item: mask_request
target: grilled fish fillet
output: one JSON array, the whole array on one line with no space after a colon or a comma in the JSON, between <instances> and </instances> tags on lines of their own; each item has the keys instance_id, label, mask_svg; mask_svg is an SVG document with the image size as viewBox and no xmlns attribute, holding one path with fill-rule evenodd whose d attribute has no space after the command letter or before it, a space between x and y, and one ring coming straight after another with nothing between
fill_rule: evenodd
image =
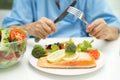
<instances>
[{"instance_id":1,"label":"grilled fish fillet","mask_svg":"<svg viewBox=\"0 0 120 80\"><path fill-rule=\"evenodd\" d=\"M96 67L96 61L95 60L90 54L81 52L80 54L79 52L79 57L77 59L70 61L66 61L62 60L58 62L54 62L54 63L48 61L47 58L48 57L43 57L38 60L37 65L37 66L45 68L84 68L82 69L87 68L91 68Z\"/></svg>"}]
</instances>

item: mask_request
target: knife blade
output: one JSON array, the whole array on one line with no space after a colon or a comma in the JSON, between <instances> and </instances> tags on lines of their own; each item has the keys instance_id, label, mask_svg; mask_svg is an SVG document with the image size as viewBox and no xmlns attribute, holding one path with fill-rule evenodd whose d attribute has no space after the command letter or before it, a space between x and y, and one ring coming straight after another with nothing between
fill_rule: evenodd
<instances>
[{"instance_id":1,"label":"knife blade","mask_svg":"<svg viewBox=\"0 0 120 80\"><path fill-rule=\"evenodd\" d=\"M61 15L54 20L54 23L56 23L60 21L64 18L65 18L65 16L69 13L67 11L70 6L73 6L71 7L75 6L75 5L77 1L75 0L64 10L64 11Z\"/></svg>"}]
</instances>

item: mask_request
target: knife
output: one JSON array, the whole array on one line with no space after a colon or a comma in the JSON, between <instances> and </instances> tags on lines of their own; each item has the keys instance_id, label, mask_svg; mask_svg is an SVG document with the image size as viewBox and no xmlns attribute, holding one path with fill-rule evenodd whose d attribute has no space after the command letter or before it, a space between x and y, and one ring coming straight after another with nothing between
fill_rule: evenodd
<instances>
[{"instance_id":1,"label":"knife","mask_svg":"<svg viewBox=\"0 0 120 80\"><path fill-rule=\"evenodd\" d=\"M69 12L66 11L68 10L71 5L72 7L75 6L75 5L77 1L75 0L65 9L65 10L61 15L54 20L54 23L56 23L62 20Z\"/></svg>"},{"instance_id":2,"label":"knife","mask_svg":"<svg viewBox=\"0 0 120 80\"><path fill-rule=\"evenodd\" d=\"M67 11L71 5L73 8L77 2L77 0L74 0L64 11L61 15L54 20L54 23L56 23L60 21L64 18L65 18L65 16L69 13ZM35 42L39 42L40 40L39 36L38 38L37 36L35 39Z\"/></svg>"}]
</instances>

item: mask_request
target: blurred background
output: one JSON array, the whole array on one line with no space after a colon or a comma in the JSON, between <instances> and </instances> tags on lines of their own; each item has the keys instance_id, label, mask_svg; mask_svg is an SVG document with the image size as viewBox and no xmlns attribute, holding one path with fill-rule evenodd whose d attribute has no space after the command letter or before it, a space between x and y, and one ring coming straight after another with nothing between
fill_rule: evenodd
<instances>
[{"instance_id":1,"label":"blurred background","mask_svg":"<svg viewBox=\"0 0 120 80\"><path fill-rule=\"evenodd\" d=\"M13 0L0 0L0 27L1 25L1 24L4 18L10 11L12 7L12 4ZM120 5L119 7L120 3L120 0L107 0L115 15L120 19Z\"/></svg>"}]
</instances>

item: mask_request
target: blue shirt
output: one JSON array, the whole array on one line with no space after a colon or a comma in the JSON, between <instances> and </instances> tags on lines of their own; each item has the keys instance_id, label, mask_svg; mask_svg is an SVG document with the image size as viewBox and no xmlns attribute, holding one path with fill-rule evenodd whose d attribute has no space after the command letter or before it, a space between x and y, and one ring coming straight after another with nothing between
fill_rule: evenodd
<instances>
[{"instance_id":1,"label":"blue shirt","mask_svg":"<svg viewBox=\"0 0 120 80\"><path fill-rule=\"evenodd\" d=\"M8 16L6 16L3 22L3 27L7 27L13 25L21 25L28 24L36 21L42 17L46 17L54 21L68 6L69 5L70 5L73 0L60 0L60 4L61 8L60 10L56 7L55 0L14 0L14 3L13 8L11 12ZM91 23L95 20L99 18L103 18L108 24L109 25L117 26L120 30L120 23L118 19L114 16L110 8L105 0L76 0L78 1L75 7L79 9L84 12L86 19L89 22L87 23ZM88 36L88 33L86 33L86 27L84 23L80 20L74 16L70 14L68 14L63 20L57 23L57 31L54 33L48 36L49 37L84 37Z\"/></svg>"}]
</instances>

